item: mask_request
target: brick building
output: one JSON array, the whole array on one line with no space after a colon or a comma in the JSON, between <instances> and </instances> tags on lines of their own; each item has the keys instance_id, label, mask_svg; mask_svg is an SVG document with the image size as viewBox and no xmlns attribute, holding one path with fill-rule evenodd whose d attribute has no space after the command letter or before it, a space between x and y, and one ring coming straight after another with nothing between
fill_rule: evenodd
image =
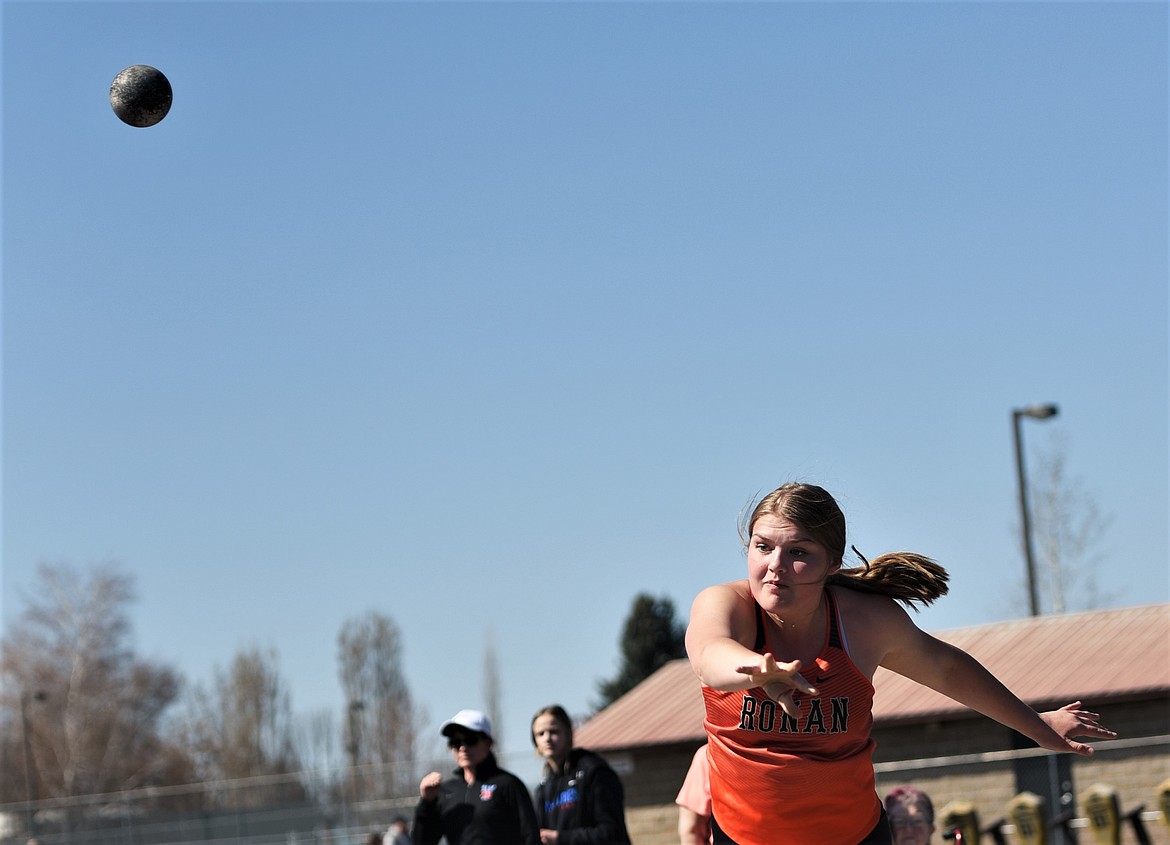
<instances>
[{"instance_id":1,"label":"brick building","mask_svg":"<svg viewBox=\"0 0 1170 845\"><path fill-rule=\"evenodd\" d=\"M1045 798L1050 817L1064 812L1077 816L1077 797L1093 784L1106 784L1117 790L1123 813L1145 804L1148 834L1154 843L1170 843L1165 818L1152 818L1158 809L1158 790L1170 777L1170 603L1138 607L1038 617L933 633L974 656L1022 699L1038 710L1053 709L1079 699L1120 735L1116 740L1094 743L1098 751L1093 757L1049 753L997 723L907 679L880 669L875 679L875 762L879 793L909 782L928 791L940 811L952 801L973 802L983 828L1005 816L1007 802L1023 791ZM705 741L700 685L686 660L675 660L575 730L575 743L602 753L621 774L626 787L627 813L634 845L677 843L675 796L695 749ZM1128 828L1122 843L1138 841ZM1063 839L1058 830L1049 843Z\"/></svg>"}]
</instances>

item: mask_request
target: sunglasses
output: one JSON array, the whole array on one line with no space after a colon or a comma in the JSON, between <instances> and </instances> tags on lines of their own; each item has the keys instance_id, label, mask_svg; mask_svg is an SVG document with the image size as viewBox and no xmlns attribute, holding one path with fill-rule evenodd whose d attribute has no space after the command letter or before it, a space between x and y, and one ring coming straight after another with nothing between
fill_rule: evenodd
<instances>
[{"instance_id":1,"label":"sunglasses","mask_svg":"<svg viewBox=\"0 0 1170 845\"><path fill-rule=\"evenodd\" d=\"M448 739L447 744L448 748L454 750L461 747L472 748L479 744L481 738L480 734L469 735L453 734Z\"/></svg>"}]
</instances>

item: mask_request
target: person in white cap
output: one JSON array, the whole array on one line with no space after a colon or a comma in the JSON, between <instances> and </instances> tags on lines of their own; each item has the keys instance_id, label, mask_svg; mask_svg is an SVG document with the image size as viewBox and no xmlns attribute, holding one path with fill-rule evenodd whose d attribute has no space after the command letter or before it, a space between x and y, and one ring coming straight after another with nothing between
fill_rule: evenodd
<instances>
[{"instance_id":1,"label":"person in white cap","mask_svg":"<svg viewBox=\"0 0 1170 845\"><path fill-rule=\"evenodd\" d=\"M440 730L453 754L458 768L446 779L438 772L427 773L420 783L420 800L415 810L412 838L415 845L436 845L444 837L449 845L539 845L540 839L535 813L526 786L518 777L500 768L492 751L492 726L486 715L476 710L461 710L442 725Z\"/></svg>"}]
</instances>

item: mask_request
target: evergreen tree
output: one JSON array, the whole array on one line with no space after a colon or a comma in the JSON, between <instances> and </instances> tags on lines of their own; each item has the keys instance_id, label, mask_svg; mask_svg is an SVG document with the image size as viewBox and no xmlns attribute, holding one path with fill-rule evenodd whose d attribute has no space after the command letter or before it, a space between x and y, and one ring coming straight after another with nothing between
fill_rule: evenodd
<instances>
[{"instance_id":1,"label":"evergreen tree","mask_svg":"<svg viewBox=\"0 0 1170 845\"><path fill-rule=\"evenodd\" d=\"M597 688L601 698L597 709L604 708L633 688L667 662L685 656L685 624L675 619L675 608L672 600L666 597L656 598L644 593L636 595L624 626L621 641L621 665L618 674L612 679L599 682Z\"/></svg>"}]
</instances>

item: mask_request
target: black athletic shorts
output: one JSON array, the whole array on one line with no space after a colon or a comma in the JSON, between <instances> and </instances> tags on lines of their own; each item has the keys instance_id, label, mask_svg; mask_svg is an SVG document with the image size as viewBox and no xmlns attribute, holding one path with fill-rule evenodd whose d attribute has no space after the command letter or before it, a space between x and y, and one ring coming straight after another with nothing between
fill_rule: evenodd
<instances>
[{"instance_id":1,"label":"black athletic shorts","mask_svg":"<svg viewBox=\"0 0 1170 845\"><path fill-rule=\"evenodd\" d=\"M892 831L884 807L881 812L881 816L875 828L861 841L856 845L893 845ZM711 822L713 842L717 845L738 845L729 838L719 827L713 816Z\"/></svg>"}]
</instances>

